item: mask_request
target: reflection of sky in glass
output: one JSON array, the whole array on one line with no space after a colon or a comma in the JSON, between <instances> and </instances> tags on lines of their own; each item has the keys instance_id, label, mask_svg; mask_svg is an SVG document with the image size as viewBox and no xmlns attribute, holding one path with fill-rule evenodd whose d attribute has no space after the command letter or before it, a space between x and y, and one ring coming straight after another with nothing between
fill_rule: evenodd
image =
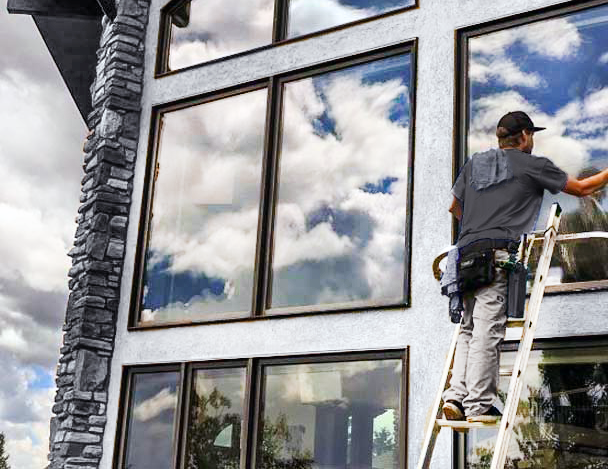
<instances>
[{"instance_id":1,"label":"reflection of sky in glass","mask_svg":"<svg viewBox=\"0 0 608 469\"><path fill-rule=\"evenodd\" d=\"M608 366L608 347L586 348L533 351L524 378L525 383L520 401L515 428L507 458L513 461L513 467L522 467L531 460L535 461L534 467L565 469L603 468L608 467ZM470 430L467 439L467 468L473 468L482 454L491 454L494 446L497 430ZM512 364L516 353L503 353L502 366ZM510 378L504 376L501 380L500 389L506 394Z\"/></svg>"},{"instance_id":2,"label":"reflection of sky in glass","mask_svg":"<svg viewBox=\"0 0 608 469\"><path fill-rule=\"evenodd\" d=\"M273 445L278 448L274 458L287 463L295 458L313 459L315 467L347 467L347 460L350 467L391 469L399 467L400 401L401 397L402 361L395 359L338 363L270 366L264 368L263 434L265 447ZM269 463L267 455L261 459Z\"/></svg>"},{"instance_id":3,"label":"reflection of sky in glass","mask_svg":"<svg viewBox=\"0 0 608 469\"><path fill-rule=\"evenodd\" d=\"M187 467L194 469L212 469L235 468L239 466L240 458L240 442L245 382L245 368L195 370L194 374L188 436L188 446Z\"/></svg>"},{"instance_id":4,"label":"reflection of sky in glass","mask_svg":"<svg viewBox=\"0 0 608 469\"><path fill-rule=\"evenodd\" d=\"M289 0L289 14L288 37L293 37L370 17L415 4L415 0Z\"/></svg>"},{"instance_id":5,"label":"reflection of sky in glass","mask_svg":"<svg viewBox=\"0 0 608 469\"><path fill-rule=\"evenodd\" d=\"M273 269L272 307L316 305L359 300L385 302L402 300L404 292L404 257L408 162L410 60L408 55L401 55L285 84L279 196L275 228Z\"/></svg>"},{"instance_id":6,"label":"reflection of sky in glass","mask_svg":"<svg viewBox=\"0 0 608 469\"><path fill-rule=\"evenodd\" d=\"M172 22L171 37L169 55L169 69L174 70L252 49L270 43L272 39L274 0L192 0L190 7L189 23L181 28Z\"/></svg>"},{"instance_id":7,"label":"reflection of sky in glass","mask_svg":"<svg viewBox=\"0 0 608 469\"><path fill-rule=\"evenodd\" d=\"M129 418L125 462L124 468L137 469L156 467L172 467L173 455L173 440L175 420L175 413L177 402L179 372L165 372L163 373L143 373L135 374L133 378L133 393L130 405L131 410Z\"/></svg>"},{"instance_id":8,"label":"reflection of sky in glass","mask_svg":"<svg viewBox=\"0 0 608 469\"><path fill-rule=\"evenodd\" d=\"M258 217L266 90L260 90L164 114L158 159L159 169L155 188L150 238L146 260L142 321L169 321L207 318L232 312L247 312L251 309L253 273Z\"/></svg>"},{"instance_id":9,"label":"reflection of sky in glass","mask_svg":"<svg viewBox=\"0 0 608 469\"><path fill-rule=\"evenodd\" d=\"M470 92L468 155L497 145L495 134L496 124L504 113L518 109L528 112L535 124L548 129L535 135L534 154L546 156L571 175L578 176L583 169L591 167L602 169L608 166L608 5L550 20L547 20L476 37L470 40L469 88ZM608 199L601 200L601 210L585 210L582 203L574 197L563 194L554 197L546 193L537 228L545 226L550 203L557 199L565 211L562 220L562 231L608 230L608 222L602 211L608 209ZM592 249L598 250L608 263L608 246L600 240ZM563 281L574 281L578 274L564 275ZM582 220L572 216L575 212L582 216Z\"/></svg>"}]
</instances>

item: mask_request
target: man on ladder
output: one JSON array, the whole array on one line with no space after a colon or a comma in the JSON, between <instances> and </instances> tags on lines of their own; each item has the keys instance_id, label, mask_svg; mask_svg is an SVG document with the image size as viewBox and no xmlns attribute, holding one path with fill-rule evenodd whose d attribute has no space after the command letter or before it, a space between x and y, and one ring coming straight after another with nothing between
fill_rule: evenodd
<instances>
[{"instance_id":1,"label":"man on ladder","mask_svg":"<svg viewBox=\"0 0 608 469\"><path fill-rule=\"evenodd\" d=\"M457 245L459 249L458 283L464 288L450 299L451 313L463 313L456 347L450 385L443 393L443 412L447 420L494 423L502 416L496 408L500 351L499 347L504 338L507 319L507 272L503 267L512 262L522 234L531 230L537 218L545 188L554 194L560 191L583 198L608 184L608 169L581 180L570 177L546 158L531 155L534 143L534 133L545 128L535 127L529 116L520 110L504 115L498 123L496 132L500 149L474 155L463 168L452 190L454 198L449 211L462 223ZM474 273L462 282L462 274L467 270Z\"/></svg>"}]
</instances>

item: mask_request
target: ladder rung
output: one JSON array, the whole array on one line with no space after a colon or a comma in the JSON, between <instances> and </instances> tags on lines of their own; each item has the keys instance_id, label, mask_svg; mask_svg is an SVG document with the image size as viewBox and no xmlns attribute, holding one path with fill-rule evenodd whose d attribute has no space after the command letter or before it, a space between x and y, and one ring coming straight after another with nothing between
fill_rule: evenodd
<instances>
[{"instance_id":1,"label":"ladder rung","mask_svg":"<svg viewBox=\"0 0 608 469\"><path fill-rule=\"evenodd\" d=\"M500 367L499 371L499 375L502 376L511 376L513 372L513 369L509 367Z\"/></svg>"},{"instance_id":2,"label":"ladder rung","mask_svg":"<svg viewBox=\"0 0 608 469\"><path fill-rule=\"evenodd\" d=\"M507 327L514 328L521 328L523 327L525 322L525 318L515 318L509 317L507 321Z\"/></svg>"},{"instance_id":3,"label":"ladder rung","mask_svg":"<svg viewBox=\"0 0 608 469\"><path fill-rule=\"evenodd\" d=\"M468 422L465 420L457 420L437 419L436 421L439 426L444 427L449 427L456 431L466 431L470 429L483 428L497 428L500 423L500 419L496 422L491 423L477 422Z\"/></svg>"}]
</instances>

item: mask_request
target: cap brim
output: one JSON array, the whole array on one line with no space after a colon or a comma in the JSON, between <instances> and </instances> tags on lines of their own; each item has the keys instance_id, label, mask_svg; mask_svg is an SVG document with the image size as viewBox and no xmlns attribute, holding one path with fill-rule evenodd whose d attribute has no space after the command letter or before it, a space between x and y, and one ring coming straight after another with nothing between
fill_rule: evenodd
<instances>
[{"instance_id":1,"label":"cap brim","mask_svg":"<svg viewBox=\"0 0 608 469\"><path fill-rule=\"evenodd\" d=\"M541 130L546 130L546 128L544 127L534 127L530 130L533 130L534 132L543 131Z\"/></svg>"}]
</instances>

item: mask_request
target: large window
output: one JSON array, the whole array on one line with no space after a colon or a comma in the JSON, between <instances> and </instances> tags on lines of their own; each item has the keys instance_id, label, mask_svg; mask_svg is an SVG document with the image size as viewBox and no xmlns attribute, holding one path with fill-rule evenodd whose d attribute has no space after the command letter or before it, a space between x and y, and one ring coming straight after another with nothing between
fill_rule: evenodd
<instances>
[{"instance_id":1,"label":"large window","mask_svg":"<svg viewBox=\"0 0 608 469\"><path fill-rule=\"evenodd\" d=\"M511 443L505 468L573 469L608 468L608 346L579 344L575 349L565 344L546 344L533 351L524 377L525 385L518 407L518 416L514 423ZM466 469L489 469L497 430L470 430L466 438ZM515 351L503 353L502 367L507 369L514 363ZM509 377L502 377L501 382L501 397L507 392Z\"/></svg>"},{"instance_id":2,"label":"large window","mask_svg":"<svg viewBox=\"0 0 608 469\"><path fill-rule=\"evenodd\" d=\"M412 144L414 63L410 45L403 45L304 72L295 72L224 93L205 96L194 102L159 108L155 113L155 143L149 163L141 236L134 284L132 326L222 320L274 314L401 306L406 305L409 293L409 232L411 212Z\"/></svg>"},{"instance_id":3,"label":"large window","mask_svg":"<svg viewBox=\"0 0 608 469\"><path fill-rule=\"evenodd\" d=\"M460 70L466 72L459 76L461 98L458 130L460 163L478 151L497 146L495 131L498 120L504 113L518 109L528 112L536 124L548 128L535 136L534 154L548 157L569 174L576 177L589 175L608 166L608 25L608 5L605 1L581 2L566 9L548 9L532 15L459 31ZM549 279L549 290L557 291L570 289L608 286L608 241L600 239L557 249ZM564 210L561 228L562 232L608 231L608 200L604 191L582 200L563 194L553 197L546 195L537 224L538 229L544 227L550 204L557 199Z\"/></svg>"},{"instance_id":4,"label":"large window","mask_svg":"<svg viewBox=\"0 0 608 469\"><path fill-rule=\"evenodd\" d=\"M265 359L128 368L124 380L123 414L117 437L116 468L150 468L225 469L252 468L271 469L282 468L321 469L397 469L404 468L406 407L406 351L393 351L325 356Z\"/></svg>"},{"instance_id":5,"label":"large window","mask_svg":"<svg viewBox=\"0 0 608 469\"><path fill-rule=\"evenodd\" d=\"M164 7L161 17L161 32L157 65L157 73L165 73L245 52L288 39L331 29L347 24L351 24L416 7L416 0L211 0L173 0Z\"/></svg>"}]
</instances>

